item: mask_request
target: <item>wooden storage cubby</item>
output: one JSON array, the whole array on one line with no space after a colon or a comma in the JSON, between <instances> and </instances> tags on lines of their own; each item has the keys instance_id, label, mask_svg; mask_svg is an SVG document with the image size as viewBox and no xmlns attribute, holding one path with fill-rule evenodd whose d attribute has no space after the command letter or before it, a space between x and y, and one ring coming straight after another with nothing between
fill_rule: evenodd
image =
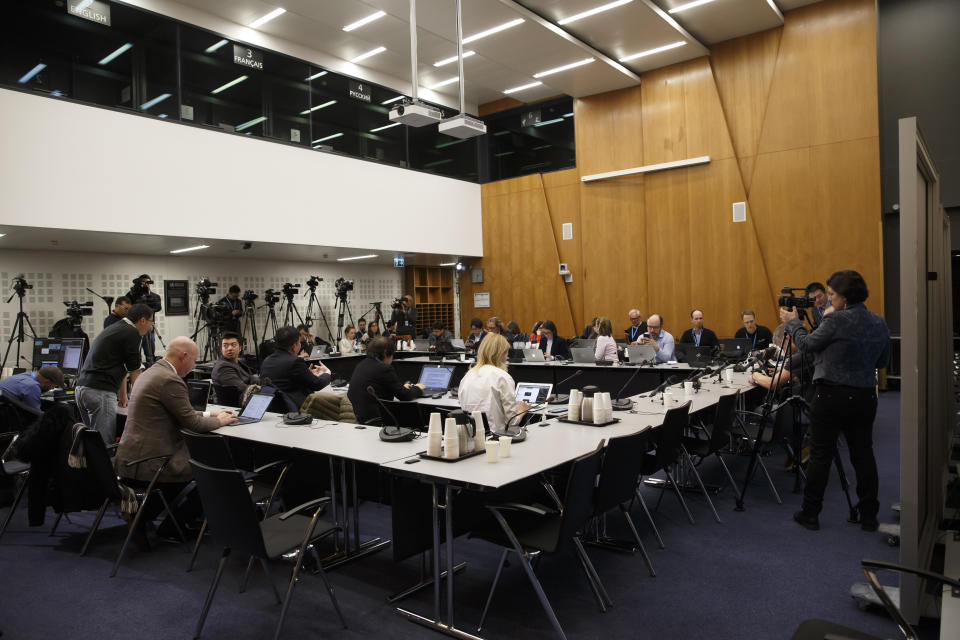
<instances>
[{"instance_id":1,"label":"wooden storage cubby","mask_svg":"<svg viewBox=\"0 0 960 640\"><path fill-rule=\"evenodd\" d=\"M453 270L448 267L437 267L413 266L406 269L406 288L413 296L418 312L417 330L418 334L432 327L433 323L439 320L444 323L447 330L454 332L453 321L453 309L454 305L453 292Z\"/></svg>"}]
</instances>

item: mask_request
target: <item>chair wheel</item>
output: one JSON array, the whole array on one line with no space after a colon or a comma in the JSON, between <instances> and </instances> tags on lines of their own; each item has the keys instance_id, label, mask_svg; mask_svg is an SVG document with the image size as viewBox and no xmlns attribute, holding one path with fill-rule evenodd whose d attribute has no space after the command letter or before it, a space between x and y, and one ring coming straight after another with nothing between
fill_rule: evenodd
<instances>
[{"instance_id":1,"label":"chair wheel","mask_svg":"<svg viewBox=\"0 0 960 640\"><path fill-rule=\"evenodd\" d=\"M886 541L888 546L895 547L899 546L900 542L899 536L893 535L888 535Z\"/></svg>"}]
</instances>

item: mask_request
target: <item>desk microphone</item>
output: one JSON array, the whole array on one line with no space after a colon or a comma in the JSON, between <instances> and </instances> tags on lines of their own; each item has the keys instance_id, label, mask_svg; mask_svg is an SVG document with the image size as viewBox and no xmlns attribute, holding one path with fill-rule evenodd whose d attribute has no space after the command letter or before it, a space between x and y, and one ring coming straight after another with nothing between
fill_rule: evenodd
<instances>
[{"instance_id":1,"label":"desk microphone","mask_svg":"<svg viewBox=\"0 0 960 640\"><path fill-rule=\"evenodd\" d=\"M653 397L662 391L667 387L681 380L682 380L682 376L677 375L673 375L668 377L665 381L654 390L645 397Z\"/></svg>"},{"instance_id":2,"label":"desk microphone","mask_svg":"<svg viewBox=\"0 0 960 640\"><path fill-rule=\"evenodd\" d=\"M367 393L374 399L382 411L391 418L394 424L392 427L384 425L379 432L379 436L382 441L389 442L403 442L412 440L418 436L414 429L400 427L400 423L397 419L377 395L373 385L366 387Z\"/></svg>"},{"instance_id":3,"label":"desk microphone","mask_svg":"<svg viewBox=\"0 0 960 640\"><path fill-rule=\"evenodd\" d=\"M522 442L526 439L526 428L522 425L516 433L510 431L510 426L513 420L531 411L543 408L549 403L539 403L541 404L532 405L524 411L520 411L516 412L509 417L505 423L503 432L498 432L491 429L491 434L497 438L503 436L507 436L511 437L512 441L517 443Z\"/></svg>"},{"instance_id":4,"label":"desk microphone","mask_svg":"<svg viewBox=\"0 0 960 640\"><path fill-rule=\"evenodd\" d=\"M559 394L559 393L554 396L553 400L549 400L549 404L566 404L569 399L569 394ZM572 374L558 383L556 386L558 391L561 386L575 377L579 376L583 371L582 369L578 369Z\"/></svg>"},{"instance_id":5,"label":"desk microphone","mask_svg":"<svg viewBox=\"0 0 960 640\"><path fill-rule=\"evenodd\" d=\"M611 403L612 410L628 410L632 408L633 403L628 399L621 400L620 397L641 370L640 368L637 368L620 390L616 393L616 398Z\"/></svg>"}]
</instances>

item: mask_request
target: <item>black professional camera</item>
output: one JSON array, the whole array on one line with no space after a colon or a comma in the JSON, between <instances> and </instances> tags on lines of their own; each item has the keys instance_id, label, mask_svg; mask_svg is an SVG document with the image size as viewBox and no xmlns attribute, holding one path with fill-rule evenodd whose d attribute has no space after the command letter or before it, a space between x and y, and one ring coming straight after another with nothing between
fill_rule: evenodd
<instances>
[{"instance_id":1,"label":"black professional camera","mask_svg":"<svg viewBox=\"0 0 960 640\"><path fill-rule=\"evenodd\" d=\"M246 305L250 306L254 305L259 296L252 290L247 290L242 294L241 298Z\"/></svg>"},{"instance_id":2,"label":"black professional camera","mask_svg":"<svg viewBox=\"0 0 960 640\"><path fill-rule=\"evenodd\" d=\"M311 276L306 282L306 286L312 291L316 289L319 283L323 281L323 278L318 276Z\"/></svg>"},{"instance_id":3,"label":"black professional camera","mask_svg":"<svg viewBox=\"0 0 960 640\"><path fill-rule=\"evenodd\" d=\"M267 306L272 307L280 301L280 294L272 289L267 289L264 294L264 299Z\"/></svg>"},{"instance_id":4,"label":"black professional camera","mask_svg":"<svg viewBox=\"0 0 960 640\"><path fill-rule=\"evenodd\" d=\"M303 286L300 284L294 284L287 282L282 285L282 292L284 296L289 297L293 297L299 293L299 287Z\"/></svg>"},{"instance_id":5,"label":"black professional camera","mask_svg":"<svg viewBox=\"0 0 960 640\"><path fill-rule=\"evenodd\" d=\"M335 281L335 285L336 291L338 296L343 297L345 296L347 292L354 290L354 281L345 279L341 277Z\"/></svg>"},{"instance_id":6,"label":"black professional camera","mask_svg":"<svg viewBox=\"0 0 960 640\"><path fill-rule=\"evenodd\" d=\"M142 280L139 278L132 279L132 285L130 291L130 296L135 303L140 298L147 295L148 291L145 285L150 284L150 285L154 284L154 281L150 279Z\"/></svg>"},{"instance_id":7,"label":"black professional camera","mask_svg":"<svg viewBox=\"0 0 960 640\"><path fill-rule=\"evenodd\" d=\"M218 283L210 281L208 278L204 277L196 284L196 293L202 298L207 298L211 294L216 294Z\"/></svg>"},{"instance_id":8,"label":"black professional camera","mask_svg":"<svg viewBox=\"0 0 960 640\"><path fill-rule=\"evenodd\" d=\"M204 316L207 322L213 325L222 326L232 319L232 309L226 304L216 303L218 304L210 304L202 306Z\"/></svg>"},{"instance_id":9,"label":"black professional camera","mask_svg":"<svg viewBox=\"0 0 960 640\"><path fill-rule=\"evenodd\" d=\"M807 290L804 288L793 288L785 287L781 289L781 294L778 298L778 304L780 307L802 309L812 308L815 302L807 296ZM798 291L804 294L799 296L793 294Z\"/></svg>"},{"instance_id":10,"label":"black professional camera","mask_svg":"<svg viewBox=\"0 0 960 640\"><path fill-rule=\"evenodd\" d=\"M402 310L404 302L404 298L394 298L391 303L391 308L395 310Z\"/></svg>"},{"instance_id":11,"label":"black professional camera","mask_svg":"<svg viewBox=\"0 0 960 640\"><path fill-rule=\"evenodd\" d=\"M90 316L94 313L92 308L94 304L92 301L81 303L75 300L71 301L64 301L64 304L67 308L66 313L70 318L72 324L79 325L82 321L82 317L86 316Z\"/></svg>"},{"instance_id":12,"label":"black professional camera","mask_svg":"<svg viewBox=\"0 0 960 640\"><path fill-rule=\"evenodd\" d=\"M25 294L27 289L32 289L33 285L29 284L22 274L17 274L12 280L12 287L16 293L18 295L22 298Z\"/></svg>"}]
</instances>

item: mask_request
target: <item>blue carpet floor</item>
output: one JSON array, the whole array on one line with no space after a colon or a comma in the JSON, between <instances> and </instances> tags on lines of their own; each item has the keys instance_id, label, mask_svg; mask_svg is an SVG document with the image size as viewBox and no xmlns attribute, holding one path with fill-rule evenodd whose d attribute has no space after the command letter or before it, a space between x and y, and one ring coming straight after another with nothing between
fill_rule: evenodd
<instances>
[{"instance_id":1,"label":"blue carpet floor","mask_svg":"<svg viewBox=\"0 0 960 640\"><path fill-rule=\"evenodd\" d=\"M650 578L640 557L587 549L615 605L605 615L600 613L572 554L543 559L537 572L569 638L634 638L787 639L805 617L827 618L883 637L899 637L896 627L880 612L859 610L849 594L851 583L864 581L858 562L862 556L896 561L897 553L880 533L868 533L846 522L847 508L834 471L817 533L800 528L790 518L801 502L779 451L765 458L785 503L777 505L760 477L751 485L746 512L734 512L734 498L728 486L715 500L724 523L715 523L702 497L688 497L697 525L689 525L675 497L667 494L655 516L667 548L659 550L638 507L633 513L659 576ZM169 544L146 554L132 549L115 579L107 577L126 528L112 515L85 558L77 554L93 514L76 514L53 537L47 536L52 516L43 530L26 527L26 509L19 509L0 545L0 628L4 640L68 638L75 640L134 637L144 639L190 638L219 554L206 542L194 572L184 572L190 549ZM384 598L417 580L420 567L415 559L396 565L387 550L329 573L350 628L341 630L319 579L307 574L298 585L283 637L354 637L437 638L442 636L400 618ZM280 611L261 573L255 571L246 594L236 592L246 560L235 556L229 563L202 637L238 639L271 637ZM505 570L482 636L536 640L555 636L519 566ZM500 551L482 540L456 540L457 557L469 566L456 580L457 626L474 632ZM898 501L899 393L882 394L875 429L875 446L880 472L881 522L896 520L888 506ZM365 503L362 518L364 533L389 536L389 508ZM432 612L432 592L427 590L404 601L404 606L425 614ZM708 461L702 471L706 481L721 484L720 468ZM287 565L273 566L275 584L286 585ZM610 519L611 534L626 537L618 516ZM733 462L735 478L742 480L746 458ZM653 505L660 490L645 487L649 505Z\"/></svg>"}]
</instances>

